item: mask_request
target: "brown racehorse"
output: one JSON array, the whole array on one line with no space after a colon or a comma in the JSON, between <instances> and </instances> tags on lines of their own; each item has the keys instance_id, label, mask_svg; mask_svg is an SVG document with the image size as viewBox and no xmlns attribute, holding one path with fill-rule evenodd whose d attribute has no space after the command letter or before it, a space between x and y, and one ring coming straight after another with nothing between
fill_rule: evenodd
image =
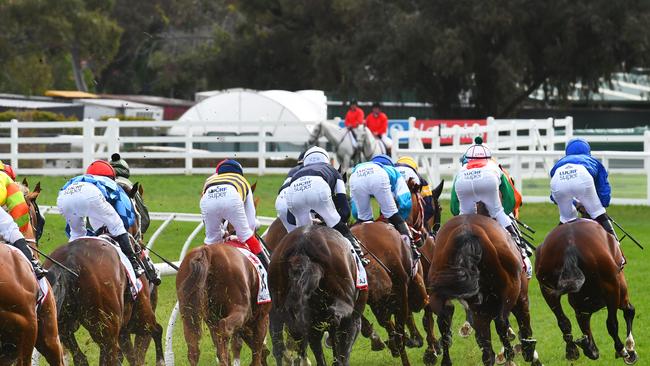
<instances>
[{"instance_id":1,"label":"brown racehorse","mask_svg":"<svg viewBox=\"0 0 650 366\"><path fill-rule=\"evenodd\" d=\"M590 321L592 314L606 306L608 314L606 323L609 334L613 338L616 357L623 357L626 364L634 364L638 358L632 333L632 328L635 310L629 300L627 285L623 272L618 270L620 261L616 259L616 242L614 237L605 232L599 224L591 220L581 219L558 226L552 230L545 239L543 244L537 248L535 270L543 296L556 317L566 343L566 359L575 360L579 357L578 345L582 348L585 355L591 359L598 359L599 355L591 330ZM574 341L571 332L571 323L564 313L561 304L560 299L563 294L568 294L570 304L574 308L579 326L584 335L580 338ZM627 327L627 338L625 346L618 336L617 309L622 310Z\"/></svg>"},{"instance_id":2,"label":"brown racehorse","mask_svg":"<svg viewBox=\"0 0 650 366\"><path fill-rule=\"evenodd\" d=\"M508 316L512 312L518 321L524 359L534 365L541 365L535 350L535 342L532 338L528 305L528 281L518 252L508 233L496 221L484 216L473 214L456 216L443 225L437 237L427 281L427 287L430 297L430 304L437 315L443 352L442 365L446 366L451 365L449 350L451 343L451 321L454 309L451 300L458 299L467 303L472 313L477 342L482 350L482 360L485 365L495 365L495 356L491 342L490 323L494 320L498 335L505 349L505 359L510 362L514 359L514 350L508 337Z\"/></svg>"},{"instance_id":3,"label":"brown racehorse","mask_svg":"<svg viewBox=\"0 0 650 366\"><path fill-rule=\"evenodd\" d=\"M298 341L299 355L306 363L306 350L308 341L319 366L326 365L321 342L324 331L328 331L331 339L335 365L349 365L351 349L361 327L361 316L367 300L367 291L362 291L356 288L356 264L348 241L334 229L319 225L310 225L296 229L284 237L272 255L269 276L269 285L273 302L270 327L273 344L273 352L278 366L282 366L285 347L283 337L283 331L285 324L291 336Z\"/></svg>"},{"instance_id":4,"label":"brown racehorse","mask_svg":"<svg viewBox=\"0 0 650 366\"><path fill-rule=\"evenodd\" d=\"M183 320L185 340L188 346L188 357L190 365L198 365L200 355L199 344L202 322L205 321L210 331L219 361L227 365L232 364L228 345L233 339L233 349L237 346L237 338L241 337L252 350L253 357L251 365L266 365L266 349L264 341L268 327L268 314L271 307L271 303L257 304L258 289L260 285L257 271L252 264L237 248L223 244L212 244L198 247L189 252L181 264L176 280L177 295L179 300L179 307Z\"/></svg>"},{"instance_id":5,"label":"brown racehorse","mask_svg":"<svg viewBox=\"0 0 650 366\"><path fill-rule=\"evenodd\" d=\"M35 308L39 291L37 283L30 265L24 259L21 253L11 250L4 244L0 244L0 278L7 279L14 279L15 281L3 280L0 286L0 364L30 365L34 347L45 356L50 365L63 365L63 350L58 338L58 334L56 306L51 289L39 308ZM34 226L41 228L44 223L43 217L39 215L36 200L40 192L40 184L36 185L34 192L30 193L26 181L21 188L29 209L30 219L27 230L24 234L25 238L31 245L35 245L38 239Z\"/></svg>"},{"instance_id":6,"label":"brown racehorse","mask_svg":"<svg viewBox=\"0 0 650 366\"><path fill-rule=\"evenodd\" d=\"M57 304L60 336L62 343L72 354L75 365L88 365L87 359L76 341L75 333L82 324L100 349L100 365L114 365L119 363L123 355L120 348L120 342L128 324L133 318L141 321L137 328L139 333L152 335L155 344L157 365L164 365L162 346L162 327L157 322L151 304L149 282L141 275L143 287L134 302L131 295L127 273L123 267L116 251L107 241L100 238L83 237L61 246L54 251L51 256L80 275L78 279L48 261L44 264L56 280L53 289ZM128 229L130 234L139 237L139 228L137 224ZM128 357L129 362L143 362L143 358L135 359ZM136 350L144 355L147 350Z\"/></svg>"}]
</instances>

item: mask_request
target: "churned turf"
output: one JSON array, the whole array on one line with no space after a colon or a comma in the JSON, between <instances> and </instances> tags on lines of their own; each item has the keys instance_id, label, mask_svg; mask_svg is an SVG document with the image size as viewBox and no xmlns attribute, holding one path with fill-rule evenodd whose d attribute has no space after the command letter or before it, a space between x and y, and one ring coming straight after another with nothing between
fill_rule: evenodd
<instances>
[{"instance_id":1,"label":"churned turf","mask_svg":"<svg viewBox=\"0 0 650 366\"><path fill-rule=\"evenodd\" d=\"M606 330L604 311L597 312L592 319L592 326L601 354L600 361L591 361L582 356L578 361L569 362L564 359L564 343L554 317L541 296L537 282L533 280L530 286L530 293L532 325L540 357L545 365L604 365L623 364L622 360L614 358L613 343ZM198 204L204 176L144 176L133 179L141 182L145 191L145 200L151 211L166 211L199 213ZM649 256L626 238L622 245L629 262L625 270L631 294L631 300L637 309L634 332L640 357L638 365L650 365L650 356L645 348L650 327L646 319L650 297L650 272L646 261ZM642 243L650 246L650 207L635 206L611 207L609 213ZM522 220L538 231L535 237L538 244L542 242L544 237L558 222L557 208L551 204L525 204L522 210ZM458 365L480 365L481 354L473 336L467 339L459 338L457 330L465 317L458 306L454 319L454 342L451 350L453 362ZM157 240L154 248L167 257L176 261L183 243L196 224L192 223L172 223ZM260 198L258 213L263 216L275 216L274 205L277 189L285 177L274 175L261 177L249 177L251 181L258 181L256 196ZM360 336L354 346L351 363L355 365L399 365L399 359L393 359L388 350L372 352L368 341ZM611 178L614 195L618 197L645 197L645 177L616 175ZM157 315L158 320L166 330L168 320L176 300L175 289L175 276L164 277L159 290L160 294ZM47 222L41 245L46 252L50 252L57 246L67 242L63 233L64 221L59 215L46 215ZM42 205L55 205L56 194L67 178L63 177L28 177L32 186L39 180L43 190L38 202ZM187 365L186 349L180 319L174 331L175 365ZM79 343L88 356L91 364L98 364L98 349L83 330L78 332ZM204 334L201 346L201 364L214 364L215 352L208 335ZM535 194L544 195L548 190L548 181L536 179L525 182L525 187L534 190ZM422 364L423 349L409 349L409 357L413 365ZM564 299L564 308L573 324L573 333L576 338L581 335L572 310ZM449 219L448 202L443 202L443 222ZM154 364L153 346L147 354L147 364ZM624 321L619 314L619 332L624 339ZM244 347L243 364L247 364L251 353ZM150 236L161 222L154 221L146 238ZM496 351L500 348L497 336L493 334L493 345ZM192 245L199 245L204 237L200 233ZM520 364L525 363L520 355L514 360ZM379 328L382 338L386 338L385 332ZM366 308L366 313L373 320L371 313ZM270 356L269 363L275 364Z\"/></svg>"}]
</instances>

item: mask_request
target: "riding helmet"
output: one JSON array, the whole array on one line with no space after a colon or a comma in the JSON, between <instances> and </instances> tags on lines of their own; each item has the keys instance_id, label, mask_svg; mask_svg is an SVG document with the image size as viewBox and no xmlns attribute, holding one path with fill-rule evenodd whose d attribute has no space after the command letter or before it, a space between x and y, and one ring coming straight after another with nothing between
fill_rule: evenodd
<instances>
[{"instance_id":1,"label":"riding helmet","mask_svg":"<svg viewBox=\"0 0 650 366\"><path fill-rule=\"evenodd\" d=\"M218 163L216 169L216 173L218 174L231 173L235 173L241 175L243 175L243 169L240 163L235 160L231 159L225 159Z\"/></svg>"},{"instance_id":2,"label":"riding helmet","mask_svg":"<svg viewBox=\"0 0 650 366\"><path fill-rule=\"evenodd\" d=\"M388 155L384 154L379 154L372 157L371 161L375 163L378 163L382 165L394 166L394 164L392 160Z\"/></svg>"},{"instance_id":3,"label":"riding helmet","mask_svg":"<svg viewBox=\"0 0 650 366\"><path fill-rule=\"evenodd\" d=\"M491 158L491 153L489 149L483 144L483 138L479 136L475 138L475 145L472 145L467 151L464 156L468 159L487 159Z\"/></svg>"},{"instance_id":4,"label":"riding helmet","mask_svg":"<svg viewBox=\"0 0 650 366\"><path fill-rule=\"evenodd\" d=\"M111 165L107 162L102 160L96 160L88 166L86 170L86 174L108 177L115 180L115 171Z\"/></svg>"},{"instance_id":5,"label":"riding helmet","mask_svg":"<svg viewBox=\"0 0 650 366\"><path fill-rule=\"evenodd\" d=\"M110 165L113 167L115 171L117 176L123 177L128 179L130 176L130 168L127 162L123 159L121 157L119 153L114 153L111 157Z\"/></svg>"},{"instance_id":6,"label":"riding helmet","mask_svg":"<svg viewBox=\"0 0 650 366\"><path fill-rule=\"evenodd\" d=\"M329 154L326 150L317 146L315 146L310 148L305 152L303 160L303 165L306 166L313 164L320 163L330 163L330 159Z\"/></svg>"},{"instance_id":7,"label":"riding helmet","mask_svg":"<svg viewBox=\"0 0 650 366\"><path fill-rule=\"evenodd\" d=\"M588 142L581 138L574 138L567 142L565 151L567 155L591 155L591 148Z\"/></svg>"},{"instance_id":8,"label":"riding helmet","mask_svg":"<svg viewBox=\"0 0 650 366\"><path fill-rule=\"evenodd\" d=\"M418 166L416 162L412 157L408 156L402 156L404 157L400 157L397 161L397 164L403 165L407 166L411 168L415 171L417 172L418 168Z\"/></svg>"}]
</instances>

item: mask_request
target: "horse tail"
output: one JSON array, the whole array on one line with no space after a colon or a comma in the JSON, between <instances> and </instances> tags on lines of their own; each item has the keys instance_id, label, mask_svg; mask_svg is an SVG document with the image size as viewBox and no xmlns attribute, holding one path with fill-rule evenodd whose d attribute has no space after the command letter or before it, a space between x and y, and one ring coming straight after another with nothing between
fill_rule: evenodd
<instances>
[{"instance_id":1,"label":"horse tail","mask_svg":"<svg viewBox=\"0 0 650 366\"><path fill-rule=\"evenodd\" d=\"M479 294L479 286L480 272L478 266L482 256L482 247L479 238L471 232L465 232L456 236L453 244L456 250L448 260L448 267L438 272L435 277L431 290L446 298L456 298L458 299L469 298Z\"/></svg>"},{"instance_id":2,"label":"horse tail","mask_svg":"<svg viewBox=\"0 0 650 366\"><path fill-rule=\"evenodd\" d=\"M52 290L56 303L57 313L62 315L64 305L65 303L73 300L75 296L70 296L75 285L75 279L72 274L57 265L53 265L48 270L49 272L47 276L49 281L52 285Z\"/></svg>"},{"instance_id":3,"label":"horse tail","mask_svg":"<svg viewBox=\"0 0 650 366\"><path fill-rule=\"evenodd\" d=\"M289 314L294 314L298 323L304 330L309 325L306 316L308 306L308 300L318 287L321 279L323 278L323 272L321 266L314 262L304 253L298 253L293 255L290 259L291 266L288 273L289 281L289 288L285 304L285 306Z\"/></svg>"},{"instance_id":4,"label":"horse tail","mask_svg":"<svg viewBox=\"0 0 650 366\"><path fill-rule=\"evenodd\" d=\"M571 293L579 291L585 282L585 278L584 274L578 265L579 253L575 245L569 245L565 252L564 261L558 281L556 290L561 294Z\"/></svg>"},{"instance_id":5,"label":"horse tail","mask_svg":"<svg viewBox=\"0 0 650 366\"><path fill-rule=\"evenodd\" d=\"M200 248L194 257L190 259L189 268L189 274L179 286L179 295L183 297L183 307L188 309L193 316L192 317L198 322L204 312L206 301L206 282L209 270L209 263L206 248Z\"/></svg>"}]
</instances>

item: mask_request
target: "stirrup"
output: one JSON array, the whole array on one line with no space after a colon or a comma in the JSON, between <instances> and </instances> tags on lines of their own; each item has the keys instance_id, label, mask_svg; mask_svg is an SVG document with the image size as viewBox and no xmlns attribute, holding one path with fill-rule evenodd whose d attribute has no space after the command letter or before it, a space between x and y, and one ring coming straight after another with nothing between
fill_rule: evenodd
<instances>
[{"instance_id":1,"label":"stirrup","mask_svg":"<svg viewBox=\"0 0 650 366\"><path fill-rule=\"evenodd\" d=\"M37 280L39 280L46 276L49 272L49 271L42 267L40 263L35 259L31 261L31 263Z\"/></svg>"}]
</instances>

